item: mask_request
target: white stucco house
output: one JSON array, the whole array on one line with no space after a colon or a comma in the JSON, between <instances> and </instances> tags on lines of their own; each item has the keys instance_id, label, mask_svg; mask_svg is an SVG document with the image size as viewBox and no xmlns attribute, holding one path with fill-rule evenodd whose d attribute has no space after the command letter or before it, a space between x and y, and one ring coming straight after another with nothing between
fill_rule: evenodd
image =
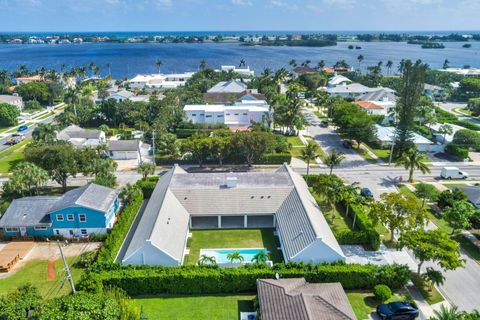
<instances>
[{"instance_id":1,"label":"white stucco house","mask_svg":"<svg viewBox=\"0 0 480 320\"><path fill-rule=\"evenodd\" d=\"M230 65L223 65L225 66L221 66L220 70L218 70L216 71L233 72L243 76L253 77L255 74L254 70L251 70L249 66L242 68L237 68L236 66Z\"/></svg>"},{"instance_id":2,"label":"white stucco house","mask_svg":"<svg viewBox=\"0 0 480 320\"><path fill-rule=\"evenodd\" d=\"M147 156L151 146L138 140L109 140L108 145L109 155L112 160L132 160L138 164L139 163L143 162L144 158Z\"/></svg>"},{"instance_id":3,"label":"white stucco house","mask_svg":"<svg viewBox=\"0 0 480 320\"><path fill-rule=\"evenodd\" d=\"M232 104L218 104L212 105L208 104L200 105L186 105L184 108L186 119L195 123L223 123L229 126L249 126L255 123L260 123L267 117L271 118L273 112L268 104L263 100L242 100Z\"/></svg>"},{"instance_id":4,"label":"white stucco house","mask_svg":"<svg viewBox=\"0 0 480 320\"><path fill-rule=\"evenodd\" d=\"M21 97L17 95L0 95L0 104L4 104L3 103L15 106L18 110L22 111L24 107L24 103L22 97Z\"/></svg>"},{"instance_id":5,"label":"white stucco house","mask_svg":"<svg viewBox=\"0 0 480 320\"><path fill-rule=\"evenodd\" d=\"M87 130L75 125L71 125L57 133L56 138L59 140L67 141L73 144L76 148L90 147L94 148L98 146L106 143L106 136L104 131L98 130Z\"/></svg>"},{"instance_id":6,"label":"white stucco house","mask_svg":"<svg viewBox=\"0 0 480 320\"><path fill-rule=\"evenodd\" d=\"M350 83L352 83L352 81L346 77L342 75L335 74L328 82L328 87L335 87L339 85L340 85L344 86Z\"/></svg>"},{"instance_id":7,"label":"white stucco house","mask_svg":"<svg viewBox=\"0 0 480 320\"><path fill-rule=\"evenodd\" d=\"M419 133L412 132L412 141L420 152L439 152L443 151L444 146L438 143L435 143L424 137L418 134ZM383 147L387 146L391 146L395 139L395 127L387 127L376 124L377 134L377 140Z\"/></svg>"},{"instance_id":8,"label":"white stucco house","mask_svg":"<svg viewBox=\"0 0 480 320\"><path fill-rule=\"evenodd\" d=\"M185 72L187 73L171 74L140 74L136 76L128 81L130 88L135 89L141 89L145 88L154 89L173 89L185 85L186 81L192 77L196 72Z\"/></svg>"},{"instance_id":9,"label":"white stucco house","mask_svg":"<svg viewBox=\"0 0 480 320\"><path fill-rule=\"evenodd\" d=\"M181 266L187 253L186 244L191 230L206 229L271 228L277 232L284 261L315 263L344 261L345 257L340 247L303 178L285 164L275 172L217 173L188 173L176 165L160 178L140 220L131 231L133 235L125 240L116 261L125 264L138 264L172 266Z\"/></svg>"}]
</instances>

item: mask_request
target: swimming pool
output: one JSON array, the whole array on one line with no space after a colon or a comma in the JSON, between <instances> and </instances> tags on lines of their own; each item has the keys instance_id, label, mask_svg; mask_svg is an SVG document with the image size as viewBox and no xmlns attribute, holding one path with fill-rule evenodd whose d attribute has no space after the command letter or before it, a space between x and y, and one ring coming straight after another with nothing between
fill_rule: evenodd
<instances>
[{"instance_id":1,"label":"swimming pool","mask_svg":"<svg viewBox=\"0 0 480 320\"><path fill-rule=\"evenodd\" d=\"M243 258L243 263L250 263L256 254L263 251L266 255L268 251L264 248L245 248L241 249L233 248L227 249L200 249L200 256L205 255L209 257L214 257L217 264L221 264L230 263L230 262L227 258L228 254L232 254L237 251Z\"/></svg>"}]
</instances>

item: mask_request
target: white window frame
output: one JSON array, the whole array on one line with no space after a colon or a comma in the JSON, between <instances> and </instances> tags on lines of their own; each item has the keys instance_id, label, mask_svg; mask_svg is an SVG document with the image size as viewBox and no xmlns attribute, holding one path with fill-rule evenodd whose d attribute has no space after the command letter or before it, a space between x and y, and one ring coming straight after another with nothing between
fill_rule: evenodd
<instances>
[{"instance_id":1,"label":"white window frame","mask_svg":"<svg viewBox=\"0 0 480 320\"><path fill-rule=\"evenodd\" d=\"M74 215L72 214L67 214L67 221L74 221Z\"/></svg>"},{"instance_id":2,"label":"white window frame","mask_svg":"<svg viewBox=\"0 0 480 320\"><path fill-rule=\"evenodd\" d=\"M87 222L87 218L86 214L79 214L79 222L82 222L82 223ZM82 221L82 215L84 218L84 220Z\"/></svg>"},{"instance_id":3,"label":"white window frame","mask_svg":"<svg viewBox=\"0 0 480 320\"><path fill-rule=\"evenodd\" d=\"M44 231L48 229L48 227L44 226L36 226L35 225L34 230L43 230Z\"/></svg>"},{"instance_id":4,"label":"white window frame","mask_svg":"<svg viewBox=\"0 0 480 320\"><path fill-rule=\"evenodd\" d=\"M64 221L64 219L63 214L57 214L56 217L57 221ZM62 218L59 218L60 217Z\"/></svg>"},{"instance_id":5,"label":"white window frame","mask_svg":"<svg viewBox=\"0 0 480 320\"><path fill-rule=\"evenodd\" d=\"M80 231L81 235L87 235L88 233L87 229L81 229Z\"/></svg>"},{"instance_id":6,"label":"white window frame","mask_svg":"<svg viewBox=\"0 0 480 320\"><path fill-rule=\"evenodd\" d=\"M19 230L19 228L17 227L7 227L5 228L6 232L18 232Z\"/></svg>"}]
</instances>

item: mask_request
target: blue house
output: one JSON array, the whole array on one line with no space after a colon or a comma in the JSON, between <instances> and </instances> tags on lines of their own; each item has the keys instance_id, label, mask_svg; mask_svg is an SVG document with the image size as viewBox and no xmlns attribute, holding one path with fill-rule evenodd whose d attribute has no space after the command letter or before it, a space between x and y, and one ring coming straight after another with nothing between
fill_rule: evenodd
<instances>
[{"instance_id":1,"label":"blue house","mask_svg":"<svg viewBox=\"0 0 480 320\"><path fill-rule=\"evenodd\" d=\"M118 194L115 190L94 184L89 185L69 191L62 196L56 197L43 196L29 197L14 200L0 220L0 230L7 236L43 236L60 235L66 237L80 237L92 234L103 234L113 227L119 206Z\"/></svg>"}]
</instances>

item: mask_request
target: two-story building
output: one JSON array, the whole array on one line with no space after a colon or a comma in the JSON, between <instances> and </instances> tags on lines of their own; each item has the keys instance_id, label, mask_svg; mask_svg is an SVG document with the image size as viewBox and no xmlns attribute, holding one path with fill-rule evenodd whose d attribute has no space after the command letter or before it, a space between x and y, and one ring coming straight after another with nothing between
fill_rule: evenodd
<instances>
[{"instance_id":1,"label":"two-story building","mask_svg":"<svg viewBox=\"0 0 480 320\"><path fill-rule=\"evenodd\" d=\"M113 227L120 204L117 192L115 190L94 184L89 185L69 191L61 196L40 196L26 197L13 200L5 213L0 220L0 230L3 235L23 237L30 236L47 236L58 235L66 237L80 237L95 234L104 234Z\"/></svg>"}]
</instances>

